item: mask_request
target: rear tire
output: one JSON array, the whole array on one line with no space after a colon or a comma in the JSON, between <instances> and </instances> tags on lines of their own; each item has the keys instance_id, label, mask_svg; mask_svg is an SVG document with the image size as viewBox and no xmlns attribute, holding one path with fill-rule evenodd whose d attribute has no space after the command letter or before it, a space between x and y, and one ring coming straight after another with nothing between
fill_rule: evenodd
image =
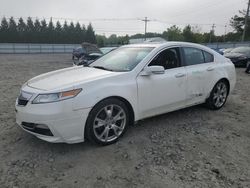
<instances>
[{"instance_id":1,"label":"rear tire","mask_svg":"<svg viewBox=\"0 0 250 188\"><path fill-rule=\"evenodd\" d=\"M228 95L229 91L229 87L227 82L224 80L220 80L220 81L216 83L216 84L212 90L209 97L206 102L206 106L210 109L213 110L217 110L223 107L227 100Z\"/></svg>"},{"instance_id":2,"label":"rear tire","mask_svg":"<svg viewBox=\"0 0 250 188\"><path fill-rule=\"evenodd\" d=\"M85 133L86 138L92 142L93 142L100 145L108 145L116 142L125 132L129 123L129 114L127 106L121 101L115 98L109 98L100 102L94 106L89 115L87 119L85 130L86 135Z\"/></svg>"}]
</instances>

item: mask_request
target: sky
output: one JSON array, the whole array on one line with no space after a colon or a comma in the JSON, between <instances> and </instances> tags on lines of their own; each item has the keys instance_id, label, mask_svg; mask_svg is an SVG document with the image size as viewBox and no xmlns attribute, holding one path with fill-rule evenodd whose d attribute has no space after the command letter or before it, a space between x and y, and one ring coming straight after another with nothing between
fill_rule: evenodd
<instances>
[{"instance_id":1,"label":"sky","mask_svg":"<svg viewBox=\"0 0 250 188\"><path fill-rule=\"evenodd\" d=\"M229 25L229 20L240 10L246 9L248 0L0 0L0 18L4 16L8 18L12 16L15 18L24 17L22 18L31 17L42 19L48 19L52 17L53 21L60 21L63 23L65 19L69 22L72 21L75 23L78 21L82 24L86 25L91 22L97 34L103 34L107 36L111 34L123 35L127 34L131 35L137 33L144 33L144 22L140 21L146 17L150 20L148 23L147 32L156 32L161 33L174 24L181 28L190 23L197 31L204 32L208 32L211 30L212 24L215 24L215 34L222 35L226 32L232 31L232 29Z\"/></svg>"}]
</instances>

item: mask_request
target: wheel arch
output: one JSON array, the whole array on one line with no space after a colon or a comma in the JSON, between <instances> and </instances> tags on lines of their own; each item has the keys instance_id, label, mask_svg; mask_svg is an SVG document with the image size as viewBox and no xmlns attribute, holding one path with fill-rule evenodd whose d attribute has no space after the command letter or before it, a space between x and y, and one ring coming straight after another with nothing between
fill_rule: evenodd
<instances>
[{"instance_id":1,"label":"wheel arch","mask_svg":"<svg viewBox=\"0 0 250 188\"><path fill-rule=\"evenodd\" d=\"M130 121L129 123L130 125L134 123L135 115L135 113L133 108L130 102L126 99L120 96L113 96L103 99L104 100L110 98L115 98L121 101L125 104L128 109L129 113Z\"/></svg>"},{"instance_id":2,"label":"wheel arch","mask_svg":"<svg viewBox=\"0 0 250 188\"><path fill-rule=\"evenodd\" d=\"M225 78L221 78L221 79L217 81L215 85L219 82L221 81L225 81L226 85L227 83L228 89L228 95L230 92L231 87L230 89L230 83L228 79L229 78L223 77Z\"/></svg>"}]
</instances>

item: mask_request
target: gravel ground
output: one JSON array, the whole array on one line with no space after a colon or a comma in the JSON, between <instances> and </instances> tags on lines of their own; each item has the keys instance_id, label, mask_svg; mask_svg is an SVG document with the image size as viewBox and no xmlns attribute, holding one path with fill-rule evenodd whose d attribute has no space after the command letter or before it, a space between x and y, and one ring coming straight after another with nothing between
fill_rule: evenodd
<instances>
[{"instance_id":1,"label":"gravel ground","mask_svg":"<svg viewBox=\"0 0 250 188\"><path fill-rule=\"evenodd\" d=\"M61 68L71 66L70 54L65 55L0 55L0 104L0 187L35 187L39 188L54 187L161 187L209 187L213 188L230 187L250 187L250 83L250 75L245 74L243 69L237 69L237 85L224 108L218 111L211 111L201 106L193 107L144 120L135 125L130 127L122 139L116 144L104 147L100 147L87 142L73 145L63 144L53 144L42 141L20 129L15 123L15 111L14 104L20 88L25 81L39 74Z\"/></svg>"}]
</instances>

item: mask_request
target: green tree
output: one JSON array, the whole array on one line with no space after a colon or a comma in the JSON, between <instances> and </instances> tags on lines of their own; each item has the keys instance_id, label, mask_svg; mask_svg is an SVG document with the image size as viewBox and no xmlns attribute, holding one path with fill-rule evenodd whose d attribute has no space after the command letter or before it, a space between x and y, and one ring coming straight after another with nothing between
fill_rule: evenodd
<instances>
[{"instance_id":1,"label":"green tree","mask_svg":"<svg viewBox=\"0 0 250 188\"><path fill-rule=\"evenodd\" d=\"M96 38L98 47L104 47L106 38L104 35L96 35Z\"/></svg>"},{"instance_id":2,"label":"green tree","mask_svg":"<svg viewBox=\"0 0 250 188\"><path fill-rule=\"evenodd\" d=\"M92 43L94 44L98 43L96 41L95 33L91 24L91 23L87 26L86 35L86 42Z\"/></svg>"},{"instance_id":3,"label":"green tree","mask_svg":"<svg viewBox=\"0 0 250 188\"><path fill-rule=\"evenodd\" d=\"M70 39L69 41L69 33L68 35L69 27L67 21L65 21L63 25L62 31L62 35L63 39L62 42L65 43L69 43Z\"/></svg>"},{"instance_id":4,"label":"green tree","mask_svg":"<svg viewBox=\"0 0 250 188\"><path fill-rule=\"evenodd\" d=\"M194 36L193 31L192 33L192 29L190 25L188 25L183 29L183 33L184 41L189 42L196 42Z\"/></svg>"},{"instance_id":5,"label":"green tree","mask_svg":"<svg viewBox=\"0 0 250 188\"><path fill-rule=\"evenodd\" d=\"M16 42L18 40L17 25L13 17L12 16L9 20L8 36L9 40L7 41L12 42Z\"/></svg>"},{"instance_id":6,"label":"green tree","mask_svg":"<svg viewBox=\"0 0 250 188\"><path fill-rule=\"evenodd\" d=\"M23 19L21 18L19 18L17 26L18 38L19 39L15 42L26 42L26 37L25 33L26 29L26 25Z\"/></svg>"},{"instance_id":7,"label":"green tree","mask_svg":"<svg viewBox=\"0 0 250 188\"><path fill-rule=\"evenodd\" d=\"M27 19L27 23L25 32L26 38L28 43L30 43L34 42L34 34L35 30L34 29L34 25L33 21L31 17L28 17Z\"/></svg>"},{"instance_id":8,"label":"green tree","mask_svg":"<svg viewBox=\"0 0 250 188\"><path fill-rule=\"evenodd\" d=\"M36 43L38 43L42 41L41 36L41 25L39 20L37 18L34 23L34 37L33 41Z\"/></svg>"},{"instance_id":9,"label":"green tree","mask_svg":"<svg viewBox=\"0 0 250 188\"><path fill-rule=\"evenodd\" d=\"M162 37L169 41L182 41L183 39L182 32L180 28L179 28L175 25L172 26L165 31L163 32Z\"/></svg>"},{"instance_id":10,"label":"green tree","mask_svg":"<svg viewBox=\"0 0 250 188\"><path fill-rule=\"evenodd\" d=\"M54 43L57 42L53 39L55 39L55 29L52 19L50 19L47 29L48 43Z\"/></svg>"},{"instance_id":11,"label":"green tree","mask_svg":"<svg viewBox=\"0 0 250 188\"><path fill-rule=\"evenodd\" d=\"M82 41L86 41L86 30L85 25L82 25L81 32L81 37Z\"/></svg>"},{"instance_id":12,"label":"green tree","mask_svg":"<svg viewBox=\"0 0 250 188\"><path fill-rule=\"evenodd\" d=\"M8 39L9 33L8 34L9 25L7 20L4 16L4 19L3 17L1 21L0 32L0 42L8 42L8 41L9 37Z\"/></svg>"},{"instance_id":13,"label":"green tree","mask_svg":"<svg viewBox=\"0 0 250 188\"><path fill-rule=\"evenodd\" d=\"M242 10L244 11L239 11L239 15L236 15L232 17L230 21L230 25L234 28L235 32L240 34L240 36L238 40L240 40L240 38L243 32L245 25L245 21L246 11ZM247 40L250 40L250 16L248 16L248 19L246 31L246 36L245 36Z\"/></svg>"},{"instance_id":14,"label":"green tree","mask_svg":"<svg viewBox=\"0 0 250 188\"><path fill-rule=\"evenodd\" d=\"M39 39L40 43L47 43L48 42L47 29L47 23L45 19L43 19L42 21L41 19L41 24L40 37L40 41Z\"/></svg>"},{"instance_id":15,"label":"green tree","mask_svg":"<svg viewBox=\"0 0 250 188\"><path fill-rule=\"evenodd\" d=\"M58 43L62 43L62 38L63 40L62 35L63 30L60 22L58 21L56 22L55 33L55 39L57 42Z\"/></svg>"},{"instance_id":16,"label":"green tree","mask_svg":"<svg viewBox=\"0 0 250 188\"><path fill-rule=\"evenodd\" d=\"M68 35L69 39L68 43L74 43L75 33L75 26L73 22L70 22L70 24L68 28L68 33L69 37Z\"/></svg>"},{"instance_id":17,"label":"green tree","mask_svg":"<svg viewBox=\"0 0 250 188\"><path fill-rule=\"evenodd\" d=\"M73 43L82 43L83 41L82 33L82 29L80 24L81 23L77 22L74 29L75 33L74 32L74 37L75 35Z\"/></svg>"}]
</instances>

